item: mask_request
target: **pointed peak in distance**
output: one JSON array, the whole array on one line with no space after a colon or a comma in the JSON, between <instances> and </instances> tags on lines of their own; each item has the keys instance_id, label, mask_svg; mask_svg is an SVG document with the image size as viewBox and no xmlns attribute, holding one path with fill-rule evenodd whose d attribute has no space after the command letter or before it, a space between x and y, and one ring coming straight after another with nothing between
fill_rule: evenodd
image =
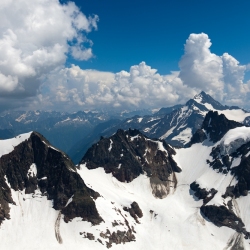
<instances>
[{"instance_id":1,"label":"pointed peak in distance","mask_svg":"<svg viewBox=\"0 0 250 250\"><path fill-rule=\"evenodd\" d=\"M214 99L208 94L203 91L200 92L200 93L194 96L193 100L200 104L206 105L205 106L209 109L213 109L211 108L218 110L224 110L228 107L222 105L222 104L217 101Z\"/></svg>"}]
</instances>

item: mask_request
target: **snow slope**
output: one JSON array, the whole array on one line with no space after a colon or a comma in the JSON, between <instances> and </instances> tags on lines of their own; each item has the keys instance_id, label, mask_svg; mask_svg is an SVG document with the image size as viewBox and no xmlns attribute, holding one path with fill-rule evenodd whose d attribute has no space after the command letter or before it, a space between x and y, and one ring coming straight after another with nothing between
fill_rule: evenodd
<instances>
[{"instance_id":1,"label":"snow slope","mask_svg":"<svg viewBox=\"0 0 250 250\"><path fill-rule=\"evenodd\" d=\"M95 201L97 209L103 220L99 225L94 225L79 218L75 218L67 223L63 220L63 216L60 212L53 209L53 201L47 200L46 196L42 196L39 188L32 194L25 194L25 190L21 191L12 191L12 197L17 205L11 205L10 214L10 220L5 220L0 227L1 249L13 250L18 249L32 250L49 249L106 249L109 241L108 235L116 234L120 232L132 232L135 239L129 242L118 244L112 243L111 249L127 250L144 249L174 250L178 249L189 250L232 249L233 243L238 242L245 249L250 249L250 240L245 239L241 234L228 227L218 227L201 215L200 208L203 204L203 200L198 200L190 188L190 184L195 181L203 188L209 190L213 188L218 191L207 205L224 205L230 198L221 198L229 184L235 186L238 181L230 172L226 174L219 172L208 165L207 160L212 161L211 153L214 147L229 145L238 140L248 142L250 137L250 128L242 127L231 130L219 141L215 144L207 140L193 145L189 148L176 149L174 159L183 171L175 175L178 181L176 190L163 199L158 199L153 195L149 177L143 174L129 183L120 182L110 174L105 173L104 168L90 170L83 164L76 170L88 187L98 192L100 196ZM250 200L249 195L233 199L233 210L242 219L246 226L246 230L250 231ZM123 207L129 207L133 202L137 202L144 216L136 220ZM231 150L236 151L242 144L235 144ZM33 164L30 169L33 175L37 175ZM240 162L241 158L235 158L234 167ZM72 198L67 201L66 206L72 202ZM19 137L28 139L28 135Z\"/></svg>"},{"instance_id":2,"label":"snow slope","mask_svg":"<svg viewBox=\"0 0 250 250\"><path fill-rule=\"evenodd\" d=\"M10 139L0 140L0 158L3 155L7 154L13 151L14 147L18 145L29 138L32 132L30 132L28 133L22 134L14 138Z\"/></svg>"},{"instance_id":3,"label":"snow slope","mask_svg":"<svg viewBox=\"0 0 250 250\"><path fill-rule=\"evenodd\" d=\"M134 223L136 234L136 241L132 243L128 243L123 246L114 246L114 249L209 249L213 248L218 249L223 249L226 245L227 240L234 234L234 231L228 228L220 230L211 223L204 220L199 211L199 206L202 204L197 203L189 193L189 185L183 181L179 183L175 193L164 199L157 199L153 196L148 178L142 175L130 183L122 183L118 181L110 175L105 174L102 169L90 170L81 165L80 175L87 179L89 185L102 194L102 202L97 202L100 213L104 220L110 218L109 211L110 203L114 202L115 207L127 206L134 201L138 203L143 212L143 216L140 220L140 224ZM98 229L93 227L91 233L98 235ZM129 214L126 219L130 220Z\"/></svg>"}]
</instances>

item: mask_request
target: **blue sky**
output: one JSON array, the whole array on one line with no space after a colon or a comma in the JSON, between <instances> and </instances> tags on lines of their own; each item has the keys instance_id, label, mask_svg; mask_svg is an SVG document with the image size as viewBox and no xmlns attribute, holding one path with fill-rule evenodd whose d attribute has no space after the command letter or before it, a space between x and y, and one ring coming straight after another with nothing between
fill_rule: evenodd
<instances>
[{"instance_id":1,"label":"blue sky","mask_svg":"<svg viewBox=\"0 0 250 250\"><path fill-rule=\"evenodd\" d=\"M132 3L130 1L96 0L74 1L86 15L97 14L100 18L97 31L93 32L88 36L94 42L93 51L96 57L86 62L79 64L83 67L117 72L122 69L129 70L130 66L137 64L143 61L155 68L162 74L166 74L173 70L178 70L178 62L183 54L185 41L191 33L199 33L203 32L209 35L212 42L211 52L221 55L226 52L232 55L243 64L247 64L249 60L250 42L249 28L250 22L249 12L250 6L250 2L246 0L238 2L233 0L212 1L197 0L185 1L187 0L165 1L147 1L137 0Z\"/></svg>"},{"instance_id":2,"label":"blue sky","mask_svg":"<svg viewBox=\"0 0 250 250\"><path fill-rule=\"evenodd\" d=\"M184 103L202 90L224 104L250 108L250 37L249 33L250 19L249 14L250 4L248 0L237 2L232 0L208 1L198 0L156 1L88 0L83 1L45 0L22 0L16 1L6 0L0 2L0 111L15 109L35 109L73 111L95 109L124 109L159 108Z\"/></svg>"}]
</instances>

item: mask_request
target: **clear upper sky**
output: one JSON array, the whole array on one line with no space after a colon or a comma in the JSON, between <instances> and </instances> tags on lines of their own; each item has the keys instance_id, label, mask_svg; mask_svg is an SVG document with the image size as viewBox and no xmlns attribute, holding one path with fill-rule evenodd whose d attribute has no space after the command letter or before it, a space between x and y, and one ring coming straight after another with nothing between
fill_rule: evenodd
<instances>
[{"instance_id":1,"label":"clear upper sky","mask_svg":"<svg viewBox=\"0 0 250 250\"><path fill-rule=\"evenodd\" d=\"M145 0L126 1L122 0L76 0L75 2L86 15L97 14L100 20L98 24L98 30L87 35L93 42L93 52L96 57L86 62L78 63L84 68L91 68L108 71L117 72L123 69L128 71L130 67L143 61L154 68L158 69L159 73L166 74L173 70L179 70L178 63L184 52L184 44L190 33L199 33L203 32L209 35L212 43L211 50L214 54L221 55L226 51L243 64L249 63L250 41L250 35L249 31L250 23L250 1L246 0L241 1L229 0L212 0L208 1L202 0Z\"/></svg>"}]
</instances>

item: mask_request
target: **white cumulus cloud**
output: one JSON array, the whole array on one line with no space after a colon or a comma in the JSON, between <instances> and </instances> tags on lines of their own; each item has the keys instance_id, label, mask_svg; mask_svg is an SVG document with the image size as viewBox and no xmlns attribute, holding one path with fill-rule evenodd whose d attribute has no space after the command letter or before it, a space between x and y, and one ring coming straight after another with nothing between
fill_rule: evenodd
<instances>
[{"instance_id":1,"label":"white cumulus cloud","mask_svg":"<svg viewBox=\"0 0 250 250\"><path fill-rule=\"evenodd\" d=\"M216 96L215 97L222 100L224 86L223 77L223 65L221 57L215 54L211 53L210 48L212 44L207 34L202 33L200 34L191 34L187 40L185 46L185 53L182 57L179 63L180 70L180 74L179 76L182 80L184 84L190 87L203 90L206 92Z\"/></svg>"},{"instance_id":2,"label":"white cumulus cloud","mask_svg":"<svg viewBox=\"0 0 250 250\"><path fill-rule=\"evenodd\" d=\"M228 105L249 105L248 100L250 89L250 82L244 82L245 71L250 69L249 65L242 65L232 56L227 53L217 55L211 52L211 42L207 34L191 34L186 41L184 55L180 58L179 65L180 70L172 72L167 75L162 75L155 69L143 62L132 66L128 71L122 70L116 73L82 69L76 65L65 67L65 63L69 55L78 60L87 60L93 57L92 47L93 42L87 38L87 34L93 30L97 29L98 15L86 17L72 1L62 5L58 0L21 0L15 1L5 0L0 2L0 104L1 110L10 108L21 107L64 110L93 109L124 109L157 108L186 102L190 98L202 90L210 94L216 99Z\"/></svg>"},{"instance_id":3,"label":"white cumulus cloud","mask_svg":"<svg viewBox=\"0 0 250 250\"><path fill-rule=\"evenodd\" d=\"M44 85L44 89L49 89L44 97L54 101L45 102L57 109L68 109L72 110L81 109L108 109L112 108L123 109L134 109L160 107L171 105L181 102L183 103L187 98L191 98L196 93L193 89L183 85L182 81L178 76L179 72L174 72L170 75L160 75L157 70L150 67L144 61L137 65L132 66L128 72L123 70L117 73L97 71L98 70L82 70L79 66L73 65L69 68L63 68L59 70L55 70L49 77Z\"/></svg>"},{"instance_id":4,"label":"white cumulus cloud","mask_svg":"<svg viewBox=\"0 0 250 250\"><path fill-rule=\"evenodd\" d=\"M68 68L61 68L60 71L55 71L48 77L47 82L43 87L49 90L45 98L49 98L52 101L46 103L57 109L69 109L73 110L82 109L108 109L112 108L123 109L153 108L173 105L179 103L183 103L196 94L203 90L224 104L246 106L250 89L250 83L244 83L244 75L248 66L242 65L232 56L226 53L221 56L215 54L210 51L211 42L207 34L202 33L200 34L191 34L187 40L185 46L185 52L179 63L180 71L171 72L169 75L161 75L155 69L143 62L137 65L131 66L129 71L122 70L116 73L82 69L78 66L74 65Z\"/></svg>"},{"instance_id":5,"label":"white cumulus cloud","mask_svg":"<svg viewBox=\"0 0 250 250\"><path fill-rule=\"evenodd\" d=\"M185 85L192 88L198 92L202 90L212 95L216 99L230 105L250 106L247 98L250 88L250 84L244 82L244 75L249 66L245 65L242 65L232 56L227 53L225 53L221 56L215 54L210 51L210 48L212 44L207 34L201 33L199 34L191 34L187 40L185 46L185 52L179 63L180 71L179 76Z\"/></svg>"},{"instance_id":6,"label":"white cumulus cloud","mask_svg":"<svg viewBox=\"0 0 250 250\"><path fill-rule=\"evenodd\" d=\"M91 47L93 42L86 38L87 33L94 29L97 29L98 16L86 17L72 1L62 5L58 0L19 0L17 1L5 0L0 3L0 95L1 103L6 96L10 97L21 98L29 96L35 96L41 84L40 78L44 75L49 73L57 67L64 65L68 55L71 54L75 59L82 60L87 60L93 56Z\"/></svg>"}]
</instances>

